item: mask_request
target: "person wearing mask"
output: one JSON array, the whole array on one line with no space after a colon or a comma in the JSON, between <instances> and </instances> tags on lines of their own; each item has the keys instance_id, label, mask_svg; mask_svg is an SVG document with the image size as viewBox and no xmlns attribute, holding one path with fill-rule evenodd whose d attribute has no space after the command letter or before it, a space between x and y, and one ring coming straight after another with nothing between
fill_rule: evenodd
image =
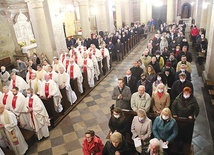
<instances>
[{"instance_id":1,"label":"person wearing mask","mask_svg":"<svg viewBox=\"0 0 214 155\"><path fill-rule=\"evenodd\" d=\"M6 71L6 67L5 66L1 66L0 79L2 83L2 86L9 86L10 84L10 75L8 71Z\"/></svg>"},{"instance_id":2,"label":"person wearing mask","mask_svg":"<svg viewBox=\"0 0 214 155\"><path fill-rule=\"evenodd\" d=\"M151 65L154 69L156 73L158 73L162 70L160 70L160 65L158 61L157 63L157 59L156 56L152 56L151 62L148 64Z\"/></svg>"},{"instance_id":3,"label":"person wearing mask","mask_svg":"<svg viewBox=\"0 0 214 155\"><path fill-rule=\"evenodd\" d=\"M133 140L137 138L141 140L142 145L140 147L136 147L136 149L139 154L142 153L142 149L146 147L146 145L147 147L152 133L152 121L147 117L146 112L146 111L142 109L138 109L137 114L138 115L133 118L131 127L132 137Z\"/></svg>"},{"instance_id":4,"label":"person wearing mask","mask_svg":"<svg viewBox=\"0 0 214 155\"><path fill-rule=\"evenodd\" d=\"M174 71L176 69L177 65L177 59L175 57L174 53L170 53L169 60L168 58L167 62L170 62L172 67L174 68Z\"/></svg>"},{"instance_id":5,"label":"person wearing mask","mask_svg":"<svg viewBox=\"0 0 214 155\"><path fill-rule=\"evenodd\" d=\"M186 74L184 73L180 73L179 76L179 80L175 81L172 86L171 91L171 98L173 102L174 100L182 91L184 87L190 87L193 93L193 85L190 80L189 82L186 78Z\"/></svg>"},{"instance_id":6,"label":"person wearing mask","mask_svg":"<svg viewBox=\"0 0 214 155\"><path fill-rule=\"evenodd\" d=\"M131 107L133 111L137 111L139 109L143 109L147 112L149 112L151 104L151 98L149 94L145 92L145 87L142 85L141 84L138 88L138 92L134 93L131 97Z\"/></svg>"},{"instance_id":7,"label":"person wearing mask","mask_svg":"<svg viewBox=\"0 0 214 155\"><path fill-rule=\"evenodd\" d=\"M186 79L190 81L191 81L191 73L190 72L186 70L186 66L187 68L186 64L181 64L180 66L180 70L179 71L175 73L175 80L178 80L179 78L179 74L181 73L185 73L187 78Z\"/></svg>"},{"instance_id":8,"label":"person wearing mask","mask_svg":"<svg viewBox=\"0 0 214 155\"><path fill-rule=\"evenodd\" d=\"M178 61L181 61L181 58L184 54L186 56L186 60L191 63L192 61L192 55L188 50L187 46L183 46L182 49L181 53L180 51L177 58Z\"/></svg>"},{"instance_id":9,"label":"person wearing mask","mask_svg":"<svg viewBox=\"0 0 214 155\"><path fill-rule=\"evenodd\" d=\"M158 72L160 73L156 74L156 80L154 81L152 86L153 92L156 91L158 84L163 83L165 86L166 91L168 88L166 80L162 72Z\"/></svg>"},{"instance_id":10,"label":"person wearing mask","mask_svg":"<svg viewBox=\"0 0 214 155\"><path fill-rule=\"evenodd\" d=\"M161 54L160 51L156 51L156 60L159 64L160 68L161 71L164 66L164 59Z\"/></svg>"},{"instance_id":11,"label":"person wearing mask","mask_svg":"<svg viewBox=\"0 0 214 155\"><path fill-rule=\"evenodd\" d=\"M117 39L117 43L115 45L115 49L116 53L117 61L122 61L123 56L122 51L122 47L123 45L120 41L120 39Z\"/></svg>"},{"instance_id":12,"label":"person wearing mask","mask_svg":"<svg viewBox=\"0 0 214 155\"><path fill-rule=\"evenodd\" d=\"M178 128L176 120L173 118L171 112L169 108L164 108L160 114L160 116L157 116L154 121L153 124L152 130L154 137L161 141L161 143L163 143L168 146L167 153L170 150L171 146L172 143L178 134Z\"/></svg>"},{"instance_id":13,"label":"person wearing mask","mask_svg":"<svg viewBox=\"0 0 214 155\"><path fill-rule=\"evenodd\" d=\"M181 59L182 60L178 62L176 67L176 71L177 73L180 69L181 64L185 64L186 66L186 70L190 72L191 73L192 72L191 63L187 61L187 57L184 55L182 55Z\"/></svg>"},{"instance_id":14,"label":"person wearing mask","mask_svg":"<svg viewBox=\"0 0 214 155\"><path fill-rule=\"evenodd\" d=\"M83 154L86 155L102 155L102 152L104 148L104 146L101 139L96 135L95 136L95 132L92 130L87 130L89 131L85 132L85 137L83 141L82 148Z\"/></svg>"},{"instance_id":15,"label":"person wearing mask","mask_svg":"<svg viewBox=\"0 0 214 155\"><path fill-rule=\"evenodd\" d=\"M136 92L137 90L137 81L136 77L132 76L132 74L130 70L127 70L126 72L126 76L124 78L124 84L130 88L132 94Z\"/></svg>"},{"instance_id":16,"label":"person wearing mask","mask_svg":"<svg viewBox=\"0 0 214 155\"><path fill-rule=\"evenodd\" d=\"M143 85L145 88L145 92L149 94L151 97L152 93L152 83L148 80L146 78L146 74L144 73L141 74L141 78L137 83L137 88L141 85Z\"/></svg>"},{"instance_id":17,"label":"person wearing mask","mask_svg":"<svg viewBox=\"0 0 214 155\"><path fill-rule=\"evenodd\" d=\"M142 63L143 63L145 67L147 67L151 61L151 57L148 53L148 49L145 49L143 53L143 54L140 59Z\"/></svg>"},{"instance_id":18,"label":"person wearing mask","mask_svg":"<svg viewBox=\"0 0 214 155\"><path fill-rule=\"evenodd\" d=\"M153 112L156 113L160 114L163 109L165 108L169 108L170 106L170 97L169 92L168 94L166 88L165 90L165 85L162 83L161 83L157 85L157 89L153 92L152 97L151 103Z\"/></svg>"}]
</instances>

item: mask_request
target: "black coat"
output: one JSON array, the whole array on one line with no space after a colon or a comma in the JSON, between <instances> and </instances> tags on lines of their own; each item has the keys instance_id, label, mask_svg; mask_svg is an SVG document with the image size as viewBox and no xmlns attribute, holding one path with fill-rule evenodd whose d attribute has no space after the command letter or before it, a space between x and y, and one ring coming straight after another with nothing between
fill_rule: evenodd
<instances>
[{"instance_id":1,"label":"black coat","mask_svg":"<svg viewBox=\"0 0 214 155\"><path fill-rule=\"evenodd\" d=\"M152 93L152 83L148 80L144 80L146 81L139 80L137 83L137 89L140 85L144 85L145 87L145 92L149 94L151 97Z\"/></svg>"},{"instance_id":2,"label":"black coat","mask_svg":"<svg viewBox=\"0 0 214 155\"><path fill-rule=\"evenodd\" d=\"M191 73L187 71L185 71L186 77L187 80L191 81ZM183 71L179 71L175 73L175 80L179 80L179 74Z\"/></svg>"},{"instance_id":3,"label":"black coat","mask_svg":"<svg viewBox=\"0 0 214 155\"><path fill-rule=\"evenodd\" d=\"M118 119L116 118L112 115L109 121L109 125L108 123L110 129L112 133L113 133L116 129L118 133L119 132L124 136L125 136L128 128L127 124L128 126L126 119L124 118L119 117Z\"/></svg>"},{"instance_id":4,"label":"black coat","mask_svg":"<svg viewBox=\"0 0 214 155\"><path fill-rule=\"evenodd\" d=\"M188 51L186 52L181 51L178 55L177 61L179 61L177 62L181 61L181 60L182 55L185 55L187 59L187 61L191 63L192 61L192 54L189 52Z\"/></svg>"},{"instance_id":5,"label":"black coat","mask_svg":"<svg viewBox=\"0 0 214 155\"><path fill-rule=\"evenodd\" d=\"M158 62L155 62L154 64L151 62L148 64L152 65L154 70L155 70L156 74L160 72L161 70L160 71L160 66Z\"/></svg>"},{"instance_id":6,"label":"black coat","mask_svg":"<svg viewBox=\"0 0 214 155\"><path fill-rule=\"evenodd\" d=\"M137 81L136 77L132 76L131 75L130 79L128 83L128 79L125 75L124 80L124 84L130 88L132 94L136 92L137 90Z\"/></svg>"},{"instance_id":7,"label":"black coat","mask_svg":"<svg viewBox=\"0 0 214 155\"><path fill-rule=\"evenodd\" d=\"M144 72L142 68L138 66L139 67L134 67L134 65L131 69L130 67L131 74L132 72L132 76L136 77L137 82L139 80L140 80L142 72L143 73Z\"/></svg>"}]
</instances>

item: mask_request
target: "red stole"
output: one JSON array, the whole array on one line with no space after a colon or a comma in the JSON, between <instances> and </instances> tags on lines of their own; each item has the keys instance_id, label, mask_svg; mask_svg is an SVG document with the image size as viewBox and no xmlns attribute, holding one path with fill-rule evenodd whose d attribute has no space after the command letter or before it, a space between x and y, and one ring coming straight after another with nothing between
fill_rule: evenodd
<instances>
[{"instance_id":1,"label":"red stole","mask_svg":"<svg viewBox=\"0 0 214 155\"><path fill-rule=\"evenodd\" d=\"M66 70L69 64L69 60L66 60Z\"/></svg>"},{"instance_id":2,"label":"red stole","mask_svg":"<svg viewBox=\"0 0 214 155\"><path fill-rule=\"evenodd\" d=\"M49 73L50 79L52 79L52 73Z\"/></svg>"},{"instance_id":3,"label":"red stole","mask_svg":"<svg viewBox=\"0 0 214 155\"><path fill-rule=\"evenodd\" d=\"M33 98L29 98L28 106L29 108L33 108ZM30 113L33 124L34 124L33 115L33 111L30 112Z\"/></svg>"},{"instance_id":4,"label":"red stole","mask_svg":"<svg viewBox=\"0 0 214 155\"><path fill-rule=\"evenodd\" d=\"M12 108L15 109L16 107L16 103L18 96L14 96L12 100Z\"/></svg>"},{"instance_id":5,"label":"red stole","mask_svg":"<svg viewBox=\"0 0 214 155\"><path fill-rule=\"evenodd\" d=\"M13 88L16 87L16 82L17 81L13 80L12 85Z\"/></svg>"},{"instance_id":6,"label":"red stole","mask_svg":"<svg viewBox=\"0 0 214 155\"><path fill-rule=\"evenodd\" d=\"M47 99L49 95L49 83L45 83L45 95Z\"/></svg>"},{"instance_id":7,"label":"red stole","mask_svg":"<svg viewBox=\"0 0 214 155\"><path fill-rule=\"evenodd\" d=\"M104 50L103 48L101 52L102 56L103 58L104 56Z\"/></svg>"},{"instance_id":8,"label":"red stole","mask_svg":"<svg viewBox=\"0 0 214 155\"><path fill-rule=\"evenodd\" d=\"M8 94L5 94L3 98L3 104L6 105L6 101L8 96Z\"/></svg>"},{"instance_id":9,"label":"red stole","mask_svg":"<svg viewBox=\"0 0 214 155\"><path fill-rule=\"evenodd\" d=\"M32 73L34 72L29 72L29 80L33 79L32 78Z\"/></svg>"},{"instance_id":10,"label":"red stole","mask_svg":"<svg viewBox=\"0 0 214 155\"><path fill-rule=\"evenodd\" d=\"M70 65L70 78L73 79L74 77L74 65Z\"/></svg>"},{"instance_id":11,"label":"red stole","mask_svg":"<svg viewBox=\"0 0 214 155\"><path fill-rule=\"evenodd\" d=\"M65 58L65 54L63 52L62 58L62 62L63 62Z\"/></svg>"},{"instance_id":12,"label":"red stole","mask_svg":"<svg viewBox=\"0 0 214 155\"><path fill-rule=\"evenodd\" d=\"M84 61L83 65L84 63L83 72L86 72L87 70L87 66L86 68L87 64L87 59L84 59Z\"/></svg>"},{"instance_id":13,"label":"red stole","mask_svg":"<svg viewBox=\"0 0 214 155\"><path fill-rule=\"evenodd\" d=\"M74 55L75 51L76 50L72 49L72 57Z\"/></svg>"}]
</instances>

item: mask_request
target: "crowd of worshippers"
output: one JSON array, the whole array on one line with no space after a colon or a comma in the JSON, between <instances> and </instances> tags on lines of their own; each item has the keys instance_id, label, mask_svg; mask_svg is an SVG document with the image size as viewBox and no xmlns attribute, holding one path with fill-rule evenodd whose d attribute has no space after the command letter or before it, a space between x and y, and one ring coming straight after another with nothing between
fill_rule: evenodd
<instances>
[{"instance_id":1,"label":"crowd of worshippers","mask_svg":"<svg viewBox=\"0 0 214 155\"><path fill-rule=\"evenodd\" d=\"M126 136L127 132L132 132L132 141L141 141L140 145L136 146L136 151L140 154L145 154L145 147L148 154L170 154L170 150L173 143L178 134L178 126L175 119L176 117L194 120L199 115L199 106L194 94L194 88L191 79L191 74L192 70L191 65L192 60L192 55L189 48L189 44L184 34L183 25L179 25L171 24L156 32L158 33L150 40L140 59L134 62L132 67L126 71L124 78L118 78L118 85L113 89L112 98L116 103L109 121L110 134L110 138L104 146L99 138L94 133L86 132L83 148L84 155L87 155L91 153L108 155L112 154L123 155L130 154L126 141ZM130 124L128 125L122 109L135 111L137 114L132 121L131 128L129 128ZM155 113L157 116L153 123L147 116L148 113ZM165 148L163 152L162 145ZM96 147L89 147L92 145Z\"/></svg>"}]
</instances>

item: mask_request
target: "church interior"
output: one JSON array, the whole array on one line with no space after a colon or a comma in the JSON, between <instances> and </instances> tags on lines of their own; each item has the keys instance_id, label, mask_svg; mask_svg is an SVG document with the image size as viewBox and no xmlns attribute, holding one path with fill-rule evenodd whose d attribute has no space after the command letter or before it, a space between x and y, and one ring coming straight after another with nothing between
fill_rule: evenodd
<instances>
[{"instance_id":1,"label":"church interior","mask_svg":"<svg viewBox=\"0 0 214 155\"><path fill-rule=\"evenodd\" d=\"M186 137L182 144L176 142L170 146L171 152L167 155L209 155L214 153L213 143L214 139L214 66L212 66L214 42L214 0L0 0L0 67L4 66L9 74L9 84L4 81L0 72L0 89L2 93L5 86L13 85L10 90L14 89L13 79L14 73L26 80L27 88L21 91L27 99L26 91L32 87L30 82L33 75L28 77L32 69L38 79L38 66L46 70L41 80L46 82L46 75L54 70L58 76L55 80L51 72L47 78L54 81L61 96L59 106L56 107L54 96L43 98L40 93L36 93L44 104L50 119L49 136L38 140L35 131L20 128L24 138L29 147L24 154L29 155L82 155L86 130L93 130L100 138L105 146L110 132L109 120L112 115L111 106L117 106L117 99L113 99L114 88L118 86L118 79L126 77L127 70L133 67L133 62L140 62L143 73L148 73L147 65L143 63L143 57L148 53L153 59L159 51L164 59L164 65L158 69L164 73L162 68L167 65L170 54L166 57L162 54L166 47L178 59L176 51L177 46L186 48L191 55L190 68L190 81L195 89L192 93L196 99L200 109L198 116L192 119L186 118L176 118L178 126L178 136ZM129 155L135 155L140 154L135 149L130 133L131 122L136 113L131 108L131 101L129 101L130 107L123 111L127 119L131 118L129 125L129 133L125 136L127 144L130 148ZM9 147L4 148L1 142L1 131L0 134L0 147L5 155L18 153ZM162 51L160 43L156 45L157 36L167 39L168 43ZM19 67L20 61L26 65L26 74L22 77ZM61 69L63 74L67 75L62 89L60 84L59 86ZM196 40L202 36L206 39L206 50L201 43ZM157 115L148 112L147 116L153 121ZM78 77L76 72L70 63L75 63L78 67ZM88 65L89 59L93 68L89 75ZM195 27L199 31L196 37L192 32ZM174 39L177 43L174 49L170 46ZM187 131L181 136L179 132L183 129ZM168 91L170 95L172 87L168 84ZM68 97L68 90L75 95ZM35 60L34 56L40 58L40 63ZM1 115L0 118L0 131L4 130L1 126ZM4 98L0 96L0 102L4 102ZM178 44L177 36L182 38ZM138 92L137 85L134 93ZM182 45L184 39L187 44ZM175 73L180 71L174 68ZM149 45L153 46L149 51ZM46 95L46 84L44 92ZM167 38L172 38L170 42ZM56 67L60 63L61 67Z\"/></svg>"}]
</instances>

